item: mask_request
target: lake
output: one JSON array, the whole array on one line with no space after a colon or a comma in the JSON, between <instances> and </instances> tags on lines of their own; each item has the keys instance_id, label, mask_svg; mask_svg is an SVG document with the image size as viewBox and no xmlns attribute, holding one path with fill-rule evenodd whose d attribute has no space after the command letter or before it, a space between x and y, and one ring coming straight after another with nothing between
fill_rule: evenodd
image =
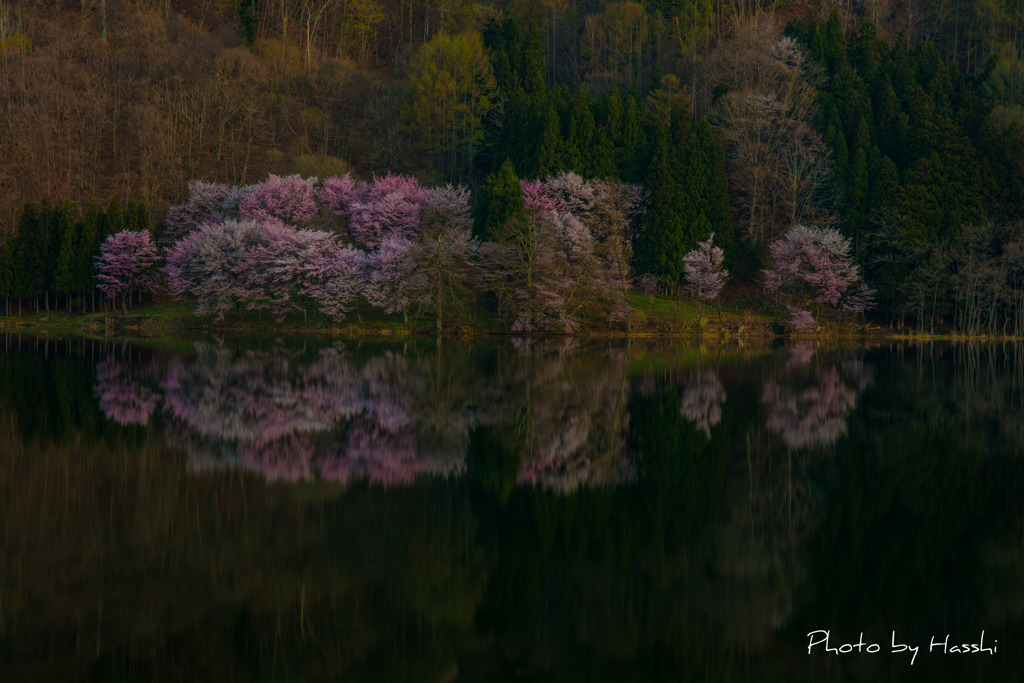
<instances>
[{"instance_id":1,"label":"lake","mask_svg":"<svg viewBox=\"0 0 1024 683\"><path fill-rule=\"evenodd\" d=\"M215 339L142 344L0 336L0 679L112 681L649 681L1013 680L1024 664L1024 347L1012 344L813 347L811 343L711 350L662 342L499 340L483 343Z\"/></svg>"}]
</instances>

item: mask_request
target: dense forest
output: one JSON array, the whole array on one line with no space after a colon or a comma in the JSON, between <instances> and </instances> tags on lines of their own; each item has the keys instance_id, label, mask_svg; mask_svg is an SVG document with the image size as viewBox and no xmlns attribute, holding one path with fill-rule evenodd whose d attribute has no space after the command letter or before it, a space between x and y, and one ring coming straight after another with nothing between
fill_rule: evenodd
<instances>
[{"instance_id":1,"label":"dense forest","mask_svg":"<svg viewBox=\"0 0 1024 683\"><path fill-rule=\"evenodd\" d=\"M268 174L373 179L396 171L428 185L462 184L472 191L478 236L482 223L494 222L493 194L512 179L546 179L566 172L643 187L643 214L630 229L633 271L674 287L684 280L682 257L713 232L736 282L760 284L774 245L794 224L834 225L848 241L863 275L875 289L879 320L974 333L1024 333L1024 3L1017 1L874 0L856 3L543 1L482 2L406 0L161 0L26 1L0 8L0 152L0 227L3 259L12 264L32 250L38 265L16 267L50 274L31 288L0 282L7 296L36 298L46 307L57 294L84 296L83 271L57 285L58 244L77 241L92 260L105 233L91 200L121 210L125 198L161 240L167 209L188 201L192 179L243 187L266 180ZM20 223L41 222L44 239L15 238ZM46 244L43 257L28 242Z\"/></svg>"}]
</instances>

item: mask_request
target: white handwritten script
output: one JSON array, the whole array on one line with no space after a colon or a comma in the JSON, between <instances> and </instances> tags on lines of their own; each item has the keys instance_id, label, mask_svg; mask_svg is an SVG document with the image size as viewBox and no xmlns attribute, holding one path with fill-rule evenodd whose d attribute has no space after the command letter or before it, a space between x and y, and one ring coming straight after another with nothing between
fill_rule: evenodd
<instances>
[{"instance_id":1,"label":"white handwritten script","mask_svg":"<svg viewBox=\"0 0 1024 683\"><path fill-rule=\"evenodd\" d=\"M862 631L857 642L832 642L830 630L816 630L808 633L808 654L844 655L854 653L878 654L884 652L894 654L903 653L910 657L910 666L914 664L923 645L902 642L893 630L888 643L867 642ZM966 654L979 654L996 655L999 640L993 640L986 646L985 632L983 629L979 638L974 642L961 642L954 640L952 634L931 637L926 652L945 655Z\"/></svg>"}]
</instances>

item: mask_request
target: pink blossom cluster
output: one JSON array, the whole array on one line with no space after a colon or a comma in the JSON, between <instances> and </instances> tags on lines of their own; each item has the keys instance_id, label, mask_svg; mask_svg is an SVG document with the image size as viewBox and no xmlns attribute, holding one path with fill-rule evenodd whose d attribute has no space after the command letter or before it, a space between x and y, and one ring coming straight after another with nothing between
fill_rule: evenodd
<instances>
[{"instance_id":1,"label":"pink blossom cluster","mask_svg":"<svg viewBox=\"0 0 1024 683\"><path fill-rule=\"evenodd\" d=\"M795 305L801 306L811 303L840 307L855 313L864 313L873 303L873 291L864 284L850 253L850 242L835 229L796 225L781 238L770 245L771 267L763 271L766 286L769 291L780 291Z\"/></svg>"},{"instance_id":2,"label":"pink blossom cluster","mask_svg":"<svg viewBox=\"0 0 1024 683\"><path fill-rule=\"evenodd\" d=\"M340 244L336 236L326 232L294 228L271 218L263 222L232 220L222 223L208 223L178 241L169 251L164 272L169 290L179 298L190 297L198 301L197 312L222 319L231 310L268 310L280 320L290 311L302 310L304 297L317 303L321 311L337 320L343 318L357 300L363 285L361 252Z\"/></svg>"},{"instance_id":3,"label":"pink blossom cluster","mask_svg":"<svg viewBox=\"0 0 1024 683\"><path fill-rule=\"evenodd\" d=\"M468 189L451 185L426 189L412 176L389 174L366 183L355 182L349 175L325 180L318 194L311 179L270 175L267 180L243 191L200 181L192 182L190 200L172 210L168 217L170 232L183 235L169 250L164 271L170 291L179 298L190 297L198 302L197 313L223 318L229 311L268 310L279 320L294 311L305 311L307 302L315 303L321 312L337 320L343 319L362 295L371 304L391 314L416 309L437 312L439 323L455 292L469 291L475 279L475 242L472 238ZM311 226L321 207L343 218L349 236L361 249L345 243L336 233L295 226ZM236 201L238 218L229 217L229 202Z\"/></svg>"},{"instance_id":4,"label":"pink blossom cluster","mask_svg":"<svg viewBox=\"0 0 1024 683\"><path fill-rule=\"evenodd\" d=\"M148 230L138 231L124 230L108 237L100 247L100 253L95 262L97 274L98 288L111 299L120 299L122 312L126 312L131 297L138 292L154 292L159 288L161 281L158 265L159 259L157 248Z\"/></svg>"},{"instance_id":5,"label":"pink blossom cluster","mask_svg":"<svg viewBox=\"0 0 1024 683\"><path fill-rule=\"evenodd\" d=\"M640 211L640 189L619 183L595 180L587 181L572 172L542 180L522 180L521 184L527 220L511 222L501 230L495 240L480 246L480 278L485 287L494 292L513 316L512 331L526 333L542 330L576 331L579 327L582 312L589 307L603 311L609 322L623 322L628 314L626 295L632 284L632 251L630 235L633 220Z\"/></svg>"},{"instance_id":6,"label":"pink blossom cluster","mask_svg":"<svg viewBox=\"0 0 1024 683\"><path fill-rule=\"evenodd\" d=\"M701 302L716 300L725 283L729 273L723 268L724 258L724 251L720 248L713 245L714 233L712 232L706 241L699 243L696 249L683 256L684 272L687 289L691 297Z\"/></svg>"}]
</instances>

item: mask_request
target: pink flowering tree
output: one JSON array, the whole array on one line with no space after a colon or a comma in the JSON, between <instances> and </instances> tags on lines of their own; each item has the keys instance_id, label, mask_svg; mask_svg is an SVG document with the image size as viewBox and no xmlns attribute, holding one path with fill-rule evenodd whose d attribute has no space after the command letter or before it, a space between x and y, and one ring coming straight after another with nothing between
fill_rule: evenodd
<instances>
[{"instance_id":1,"label":"pink flowering tree","mask_svg":"<svg viewBox=\"0 0 1024 683\"><path fill-rule=\"evenodd\" d=\"M239 218L243 220L267 221L273 219L295 225L306 225L314 219L318 212L314 189L310 180L304 180L298 176L281 177L271 174L268 178L254 187L250 193L239 203Z\"/></svg>"},{"instance_id":2,"label":"pink flowering tree","mask_svg":"<svg viewBox=\"0 0 1024 683\"><path fill-rule=\"evenodd\" d=\"M261 267L251 256L250 251L262 243L265 225L255 221L231 221L220 224L207 224L178 241L168 252L164 272L169 290L177 298L192 297L198 302L196 312L202 315L211 315L220 320L232 309L240 312L242 305L257 297L254 287L259 283L258 271Z\"/></svg>"},{"instance_id":3,"label":"pink flowering tree","mask_svg":"<svg viewBox=\"0 0 1024 683\"><path fill-rule=\"evenodd\" d=\"M300 310L297 293L302 282L298 244L300 233L306 233L274 220L260 222L260 230L253 243L247 246L240 272L239 292L243 299L247 310L268 310L278 322L283 321L288 312Z\"/></svg>"},{"instance_id":4,"label":"pink flowering tree","mask_svg":"<svg viewBox=\"0 0 1024 683\"><path fill-rule=\"evenodd\" d=\"M790 305L800 308L825 305L844 309L856 314L865 312L873 303L873 292L861 279L858 267L850 254L850 242L835 229L798 225L793 227L781 238L770 245L771 267L763 271L767 290L782 293Z\"/></svg>"},{"instance_id":5,"label":"pink flowering tree","mask_svg":"<svg viewBox=\"0 0 1024 683\"><path fill-rule=\"evenodd\" d=\"M371 250L375 249L387 239L413 239L420 228L421 213L430 193L412 176L391 173L382 177L375 177L370 183L357 183L347 174L341 178L330 178L326 180L320 194L321 200L327 208L347 221L350 234L355 241Z\"/></svg>"},{"instance_id":6,"label":"pink flowering tree","mask_svg":"<svg viewBox=\"0 0 1024 683\"><path fill-rule=\"evenodd\" d=\"M368 253L364 261L364 296L369 303L389 314L401 312L406 319L417 289L414 279L415 274L413 257L414 245L410 240L402 238L388 238L379 244L376 249Z\"/></svg>"},{"instance_id":7,"label":"pink flowering tree","mask_svg":"<svg viewBox=\"0 0 1024 683\"><path fill-rule=\"evenodd\" d=\"M717 301L720 292L728 277L728 271L723 268L724 258L723 250L713 245L714 233L712 232L706 241L699 243L696 249L692 250L683 257L685 278L687 290L690 296L698 302L698 318L701 318L704 301ZM721 320L721 307L719 302L719 317Z\"/></svg>"},{"instance_id":8,"label":"pink flowering tree","mask_svg":"<svg viewBox=\"0 0 1024 683\"><path fill-rule=\"evenodd\" d=\"M314 301L322 313L337 321L342 321L355 305L364 288L364 271L365 253L351 247L339 245L333 235L320 231L299 231L294 255L299 282L298 293Z\"/></svg>"},{"instance_id":9,"label":"pink flowering tree","mask_svg":"<svg viewBox=\"0 0 1024 683\"><path fill-rule=\"evenodd\" d=\"M578 328L586 308L602 308L610 322L628 320L627 294L632 280L630 226L640 211L640 189L614 182L588 181L573 173L563 173L550 179L521 181L526 213L525 219L514 219L504 226L497 240L480 247L482 280L498 297L504 308L514 315L514 331L528 332L541 329L572 331Z\"/></svg>"},{"instance_id":10,"label":"pink flowering tree","mask_svg":"<svg viewBox=\"0 0 1024 683\"><path fill-rule=\"evenodd\" d=\"M806 334L813 332L816 322L813 316L809 311L792 306L787 306L787 312L788 316L786 324L793 332L801 334Z\"/></svg>"},{"instance_id":11,"label":"pink flowering tree","mask_svg":"<svg viewBox=\"0 0 1024 683\"><path fill-rule=\"evenodd\" d=\"M336 215L344 216L348 208L357 198L362 197L361 183L352 178L351 174L347 173L340 177L329 177L324 180L318 194L319 199L323 206Z\"/></svg>"},{"instance_id":12,"label":"pink flowering tree","mask_svg":"<svg viewBox=\"0 0 1024 683\"><path fill-rule=\"evenodd\" d=\"M111 299L120 299L122 313L126 313L128 304L133 294L144 291L153 292L159 288L161 279L158 265L159 259L156 246L148 230L136 232L125 230L109 236L101 246L99 255L96 260L98 288Z\"/></svg>"},{"instance_id":13,"label":"pink flowering tree","mask_svg":"<svg viewBox=\"0 0 1024 683\"><path fill-rule=\"evenodd\" d=\"M528 214L527 218L511 221L503 227L497 241L484 243L480 248L481 278L487 288L497 295L501 307L513 318L512 331L526 333L544 330L571 332L578 330L583 291L590 273L587 266L593 262L592 241L586 227L572 215L552 211L540 215Z\"/></svg>"},{"instance_id":14,"label":"pink flowering tree","mask_svg":"<svg viewBox=\"0 0 1024 683\"><path fill-rule=\"evenodd\" d=\"M410 254L412 274L410 284L410 296L420 311L434 314L437 333L441 333L448 318L464 309L472 298L475 276L474 265L477 243L471 236L472 224L469 206L469 192L466 188L449 186L431 189L427 194L421 216L422 226L420 237L413 243Z\"/></svg>"},{"instance_id":15,"label":"pink flowering tree","mask_svg":"<svg viewBox=\"0 0 1024 683\"><path fill-rule=\"evenodd\" d=\"M173 240L177 240L206 223L218 222L237 217L239 204L246 195L251 192L253 188L238 188L223 184L194 179L188 183L189 195L185 202L169 208L166 217L166 236Z\"/></svg>"}]
</instances>

